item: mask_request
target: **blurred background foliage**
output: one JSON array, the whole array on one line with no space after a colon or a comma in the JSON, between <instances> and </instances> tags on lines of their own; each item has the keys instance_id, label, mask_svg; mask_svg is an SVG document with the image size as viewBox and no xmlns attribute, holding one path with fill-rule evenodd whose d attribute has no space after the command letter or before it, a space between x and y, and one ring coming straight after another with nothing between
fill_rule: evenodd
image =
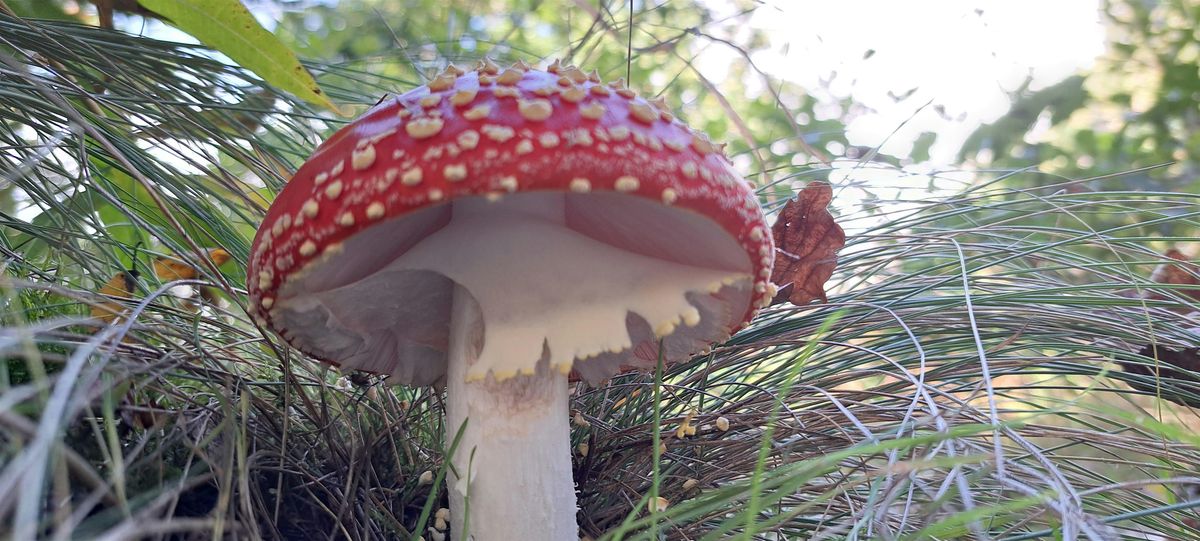
<instances>
[{"instance_id":1,"label":"blurred background foliage","mask_svg":"<svg viewBox=\"0 0 1200 541\"><path fill-rule=\"evenodd\" d=\"M687 123L727 142L736 167L759 185L763 205L773 210L806 181L831 180L836 190L832 209L851 233L827 306L809 311L779 306L729 344L670 373L661 414L675 423L696 406L704 440L670 442L663 494L695 514L663 531L671 538L719 536L755 517L787 534L864 535L983 535L1113 538L1100 522L1130 525L1121 535L1193 533L1194 473L1200 469L1193 412L1152 398L1200 403L1196 379L1155 377L1159 361L1150 343L1183 355L1196 345L1194 288L1150 279L1170 247L1197 258L1200 131L1200 2L1107 1L1098 5L1106 38L1094 63L1057 83L1016 85L1008 112L978 127L948 162L935 149L950 136L935 129L912 134L856 135L855 121L873 112L835 69L804 81L773 71L764 54L780 51L780 36L757 23L816 6L782 1L246 0L246 5L303 59L332 100L357 114L387 95L419 86L451 62L470 65L485 54L501 60L565 58L610 80L623 77L644 96L662 96ZM0 370L0 516L13 517L14 532L128 538L172 532L242 532L281 538L319 531L346 538L397 537L420 531L438 494L419 475L441 466L437 393L345 377L305 361L253 327L242 307L248 245L269 202L315 145L348 120L274 89L128 0L0 0L16 17L0 14L0 238L5 265L2 347L9 370ZM593 450L575 461L588 533L634 524L650 484L648 450L654 410L646 376L631 376L606 389L582 391L574 403L595 428L573 434ZM767 459L782 472L766 483L784 499L768 510L741 506L749 473ZM917 437L940 412L968 427L951 442L918 441L901 450L880 450L880 437ZM921 91L900 88L889 99L901 110L934 112L952 124L965 114ZM1063 493L1026 514L988 505L1031 495L1023 486ZM769 449L762 446L764 418L782 403L789 411ZM803 352L835 308L845 311L816 351ZM187 276L155 273L157 258L173 258L195 270ZM136 322L94 310L105 306L142 310ZM1011 420L1039 414L1035 423L998 428L997 407ZM888 56L865 42L850 54L867 61ZM1011 478L989 465L1002 450L1009 456ZM140 271L133 288L112 288L125 270ZM684 479L723 490L704 500ZM719 414L735 427L724 436L710 430ZM642 537L657 538L657 522L641 517ZM41 489L45 498L18 498L17 486ZM100 7L113 9L114 32L103 28ZM217 247L233 256L221 265L205 256ZM781 358L804 368L797 382Z\"/></svg>"},{"instance_id":2,"label":"blurred background foliage","mask_svg":"<svg viewBox=\"0 0 1200 541\"><path fill-rule=\"evenodd\" d=\"M1107 1L1102 6L1105 17L1106 48L1091 69L1040 91L1017 94L1012 111L998 123L980 129L962 149L963 158L982 167L1013 168L1036 164L1039 170L1055 177L1086 180L1071 186L1075 190L1120 189L1200 193L1200 177L1197 165L1200 143L1200 6L1194 2ZM1118 176L1113 173L1142 168L1146 171Z\"/></svg>"}]
</instances>

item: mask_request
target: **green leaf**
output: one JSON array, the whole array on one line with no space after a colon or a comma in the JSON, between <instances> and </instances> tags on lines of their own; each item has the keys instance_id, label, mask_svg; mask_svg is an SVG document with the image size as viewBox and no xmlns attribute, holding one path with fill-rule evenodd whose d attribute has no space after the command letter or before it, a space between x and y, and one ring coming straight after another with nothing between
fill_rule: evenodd
<instances>
[{"instance_id":1,"label":"green leaf","mask_svg":"<svg viewBox=\"0 0 1200 541\"><path fill-rule=\"evenodd\" d=\"M930 159L930 150L937 138L937 134L932 132L924 132L913 142L913 148L910 154L911 159L916 162L923 162Z\"/></svg>"},{"instance_id":2,"label":"green leaf","mask_svg":"<svg viewBox=\"0 0 1200 541\"><path fill-rule=\"evenodd\" d=\"M290 92L307 101L334 111L339 110L324 94L311 75L299 62L295 55L271 33L263 28L239 0L137 0L145 7L168 19L174 25L198 39L203 43L225 54L242 66L252 71L272 85Z\"/></svg>"}]
</instances>

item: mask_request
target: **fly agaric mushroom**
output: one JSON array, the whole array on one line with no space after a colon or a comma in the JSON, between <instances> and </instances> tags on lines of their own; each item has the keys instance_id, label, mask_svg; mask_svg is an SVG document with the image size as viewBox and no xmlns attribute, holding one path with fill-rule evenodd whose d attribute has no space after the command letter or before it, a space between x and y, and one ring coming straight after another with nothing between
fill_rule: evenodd
<instances>
[{"instance_id":1,"label":"fly agaric mushroom","mask_svg":"<svg viewBox=\"0 0 1200 541\"><path fill-rule=\"evenodd\" d=\"M463 539L464 497L470 497L470 527L476 539L569 539L577 535L569 437L568 372L598 383L625 367L648 368L681 360L729 337L772 299L773 243L750 185L734 171L719 147L672 116L661 103L639 98L621 82L602 84L598 76L556 63L541 71L520 63L504 70L485 60L473 72L451 67L428 84L377 105L320 146L275 200L255 238L249 270L249 291L255 318L305 353L348 370L372 371L411 385L447 384L447 441L469 420L451 462L451 526L454 539Z\"/></svg>"}]
</instances>

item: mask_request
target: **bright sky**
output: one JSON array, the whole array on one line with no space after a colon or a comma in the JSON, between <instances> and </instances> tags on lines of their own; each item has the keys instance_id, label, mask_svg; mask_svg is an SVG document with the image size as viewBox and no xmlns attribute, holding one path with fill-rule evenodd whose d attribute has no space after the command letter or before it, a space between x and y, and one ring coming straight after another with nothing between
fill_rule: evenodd
<instances>
[{"instance_id":1,"label":"bright sky","mask_svg":"<svg viewBox=\"0 0 1200 541\"><path fill-rule=\"evenodd\" d=\"M903 1L869 0L814 1L808 0L769 0L754 13L749 26L769 32L772 49L753 55L757 66L771 74L799 84L816 97L851 98L868 109L850 120L847 135L852 144L873 147L882 144L882 152L900 156L907 155L915 138L927 130L938 134L931 165L951 165L964 139L982 123L992 122L1009 110L1011 93L1032 76L1032 90L1048 86L1089 66L1104 49L1104 33L1097 0L1010 0L988 1L940 0ZM740 60L733 51L710 48L706 53L705 72L719 81L727 64ZM903 95L911 91L912 95L900 103L888 94ZM839 117L840 107L825 113ZM942 105L945 117L934 108ZM868 49L875 54L863 58Z\"/></svg>"}]
</instances>

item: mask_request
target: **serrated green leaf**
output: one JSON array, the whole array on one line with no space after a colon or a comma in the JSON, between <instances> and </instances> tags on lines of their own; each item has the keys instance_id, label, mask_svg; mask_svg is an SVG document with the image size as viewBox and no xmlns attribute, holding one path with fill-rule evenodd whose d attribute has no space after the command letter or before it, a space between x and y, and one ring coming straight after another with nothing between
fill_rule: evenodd
<instances>
[{"instance_id":1,"label":"serrated green leaf","mask_svg":"<svg viewBox=\"0 0 1200 541\"><path fill-rule=\"evenodd\" d=\"M239 0L138 0L141 5L168 19L171 23L209 46L223 53L243 67L253 72L272 85L292 93L309 102L338 112L337 107L326 97L311 75L288 48L271 33L263 28Z\"/></svg>"}]
</instances>

